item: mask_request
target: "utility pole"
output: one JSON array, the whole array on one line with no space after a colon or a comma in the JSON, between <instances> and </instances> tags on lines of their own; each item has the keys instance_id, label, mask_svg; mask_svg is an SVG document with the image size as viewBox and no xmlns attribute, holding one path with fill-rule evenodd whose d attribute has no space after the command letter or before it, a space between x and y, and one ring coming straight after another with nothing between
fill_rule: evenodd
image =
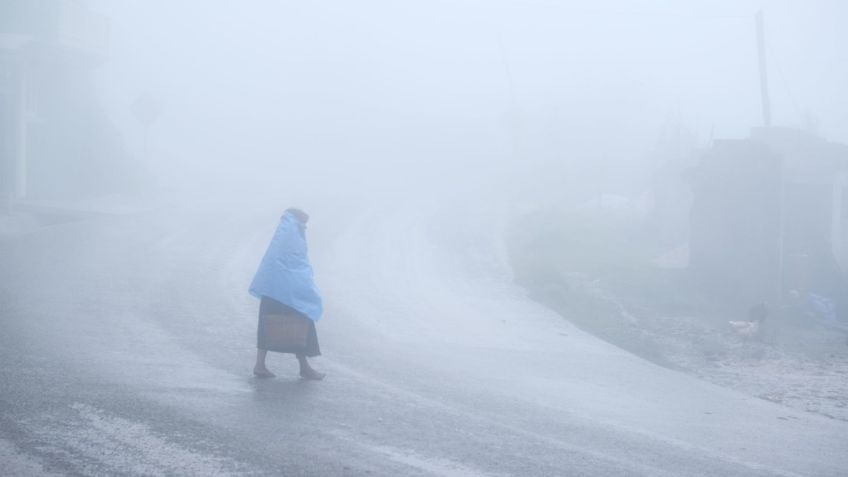
<instances>
[{"instance_id":1,"label":"utility pole","mask_svg":"<svg viewBox=\"0 0 848 477\"><path fill-rule=\"evenodd\" d=\"M519 154L520 130L519 118L517 102L513 77L505 47L500 33L497 39L506 78L509 96L508 121L512 141L511 159L517 158Z\"/></svg>"},{"instance_id":2,"label":"utility pole","mask_svg":"<svg viewBox=\"0 0 848 477\"><path fill-rule=\"evenodd\" d=\"M760 81L763 121L765 127L771 127L771 112L769 95L768 90L768 82L765 43L764 22L764 17L763 10L759 10L756 15L759 65Z\"/></svg>"},{"instance_id":3,"label":"utility pole","mask_svg":"<svg viewBox=\"0 0 848 477\"><path fill-rule=\"evenodd\" d=\"M776 291L775 302L780 310L785 308L786 274L785 241L784 233L785 227L785 202L786 186L782 170L779 182L779 220L777 242L777 269L778 279L776 284ZM768 90L768 83L763 10L757 12L756 18L760 81L763 122L764 127L769 128L772 126L770 100Z\"/></svg>"}]
</instances>

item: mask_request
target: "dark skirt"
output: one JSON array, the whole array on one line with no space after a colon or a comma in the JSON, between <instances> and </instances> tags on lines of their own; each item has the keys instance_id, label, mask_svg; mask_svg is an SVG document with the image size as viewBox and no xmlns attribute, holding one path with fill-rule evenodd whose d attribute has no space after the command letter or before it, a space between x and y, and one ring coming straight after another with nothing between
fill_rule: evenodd
<instances>
[{"instance_id":1,"label":"dark skirt","mask_svg":"<svg viewBox=\"0 0 848 477\"><path fill-rule=\"evenodd\" d=\"M266 316L271 315L300 314L308 323L308 328L305 346L292 346L284 349L278 348L271 350L283 353L290 353L309 357L313 357L321 355L320 349L317 337L317 333L314 321L304 316L299 312L284 304L270 298L262 296L259 311L259 319L257 333L257 348L262 349L268 349L265 340L264 326L266 322Z\"/></svg>"}]
</instances>

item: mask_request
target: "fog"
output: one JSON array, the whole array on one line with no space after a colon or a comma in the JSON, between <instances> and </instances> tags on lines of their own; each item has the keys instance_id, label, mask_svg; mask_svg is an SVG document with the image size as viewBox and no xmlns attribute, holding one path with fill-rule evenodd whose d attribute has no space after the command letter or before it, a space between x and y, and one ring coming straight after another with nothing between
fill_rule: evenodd
<instances>
[{"instance_id":1,"label":"fog","mask_svg":"<svg viewBox=\"0 0 848 477\"><path fill-rule=\"evenodd\" d=\"M0 366L0 467L12 475L705 475L843 475L848 462L848 124L848 3L838 0L561 0L293 1L269 0L3 0L0 4ZM304 351L265 353L265 318L293 315L309 323ZM296 269L303 289L286 282L292 303L275 303L248 291L266 265Z\"/></svg>"},{"instance_id":2,"label":"fog","mask_svg":"<svg viewBox=\"0 0 848 477\"><path fill-rule=\"evenodd\" d=\"M149 163L164 183L176 185L237 180L248 187L261 177L288 185L293 181L335 191L355 183L359 189L383 185L403 188L423 175L436 183L446 180L472 181L491 170L525 174L530 189L534 172L572 176L599 169L592 177L629 176L651 166L650 157L665 129L678 125L692 132L699 147L716 138L738 138L761 122L754 12L765 6L770 83L775 124L814 129L831 140L848 141L845 51L842 24L847 8L839 2L776 2L744 1L676 2L663 1L545 2L323 2L312 4L285 2L102 2L91 5L110 19L109 61L94 73L102 100L134 154L142 155L142 132L129 107L137 96L146 92L163 105L163 116L150 128Z\"/></svg>"}]
</instances>

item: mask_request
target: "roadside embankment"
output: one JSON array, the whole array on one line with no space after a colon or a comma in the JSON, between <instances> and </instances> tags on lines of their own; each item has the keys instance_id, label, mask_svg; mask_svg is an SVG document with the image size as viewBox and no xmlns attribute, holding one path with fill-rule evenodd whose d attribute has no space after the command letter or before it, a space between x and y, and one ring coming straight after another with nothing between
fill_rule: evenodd
<instances>
[{"instance_id":1,"label":"roadside embankment","mask_svg":"<svg viewBox=\"0 0 848 477\"><path fill-rule=\"evenodd\" d=\"M774 307L756 336L743 336L728 323L746 319L748 308L724 302L706 290L682 267L659 267L656 258L668 252L655 245L639 221L628 215L549 209L539 211L517 218L508 238L510 260L516 281L537 301L549 307L583 330L647 360L753 396L836 419L848 420L848 350L845 331L790 306Z\"/></svg>"}]
</instances>

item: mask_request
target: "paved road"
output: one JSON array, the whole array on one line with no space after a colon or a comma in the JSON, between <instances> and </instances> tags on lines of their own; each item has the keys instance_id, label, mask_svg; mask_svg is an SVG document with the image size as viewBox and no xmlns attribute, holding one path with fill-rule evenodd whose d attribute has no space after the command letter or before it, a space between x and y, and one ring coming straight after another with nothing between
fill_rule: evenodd
<instances>
[{"instance_id":1,"label":"paved road","mask_svg":"<svg viewBox=\"0 0 848 477\"><path fill-rule=\"evenodd\" d=\"M276 211L221 201L213 207L186 205L117 216L89 216L14 238L0 238L0 459L7 475L537 475L672 476L847 475L848 425L740 395L649 364L584 334L527 299L510 285L497 235L499 219L453 206L441 209L413 204L386 204L352 213L312 210L311 253L328 308L318 330L324 355L314 363L329 376L321 383L298 381L293 357L274 355L268 362L279 378L262 382L251 377L257 303L244 291L275 224Z\"/></svg>"}]
</instances>

